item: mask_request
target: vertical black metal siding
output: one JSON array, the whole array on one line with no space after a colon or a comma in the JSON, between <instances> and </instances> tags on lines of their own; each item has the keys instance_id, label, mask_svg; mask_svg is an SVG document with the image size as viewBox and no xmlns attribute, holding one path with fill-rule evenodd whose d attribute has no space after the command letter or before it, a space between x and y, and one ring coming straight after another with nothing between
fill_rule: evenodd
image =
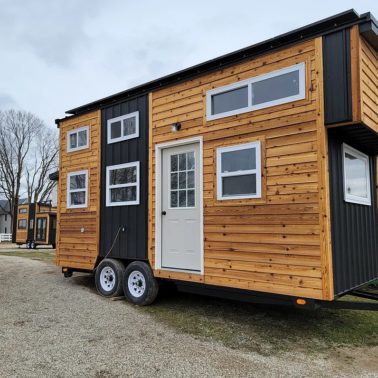
<instances>
[{"instance_id":1,"label":"vertical black metal siding","mask_svg":"<svg viewBox=\"0 0 378 378\"><path fill-rule=\"evenodd\" d=\"M323 63L324 85L324 94L325 124L352 121L351 81L350 30L344 29L343 30L327 35L323 37Z\"/></svg>"},{"instance_id":2,"label":"vertical black metal siding","mask_svg":"<svg viewBox=\"0 0 378 378\"><path fill-rule=\"evenodd\" d=\"M115 239L120 226L126 226L126 232L120 232L119 237L116 242L112 251L108 256L117 258L147 260L148 207L148 96L146 95L108 107L102 110L101 174L102 176L101 182L100 243L101 248L100 252L100 256L105 256L110 249ZM140 205L106 207L106 167L136 161L140 161ZM139 137L128 140L110 144L107 144L107 120L116 117L133 112L139 111Z\"/></svg>"},{"instance_id":3,"label":"vertical black metal siding","mask_svg":"<svg viewBox=\"0 0 378 378\"><path fill-rule=\"evenodd\" d=\"M372 204L369 206L350 203L344 201L343 174L343 162L342 145L345 139L330 129L329 134L329 159L330 181L331 211L332 240L334 285L335 295L340 294L378 277L378 228L376 194L376 163L374 157L370 157L370 171ZM348 141L349 145L364 152L360 145L353 145Z\"/></svg>"},{"instance_id":4,"label":"vertical black metal siding","mask_svg":"<svg viewBox=\"0 0 378 378\"><path fill-rule=\"evenodd\" d=\"M35 212L36 204L34 203L30 203L32 204L29 204L28 214L27 231L27 240L33 241L34 239L34 230L36 226L35 223ZM33 220L33 226L31 229L30 226L30 220Z\"/></svg>"}]
</instances>

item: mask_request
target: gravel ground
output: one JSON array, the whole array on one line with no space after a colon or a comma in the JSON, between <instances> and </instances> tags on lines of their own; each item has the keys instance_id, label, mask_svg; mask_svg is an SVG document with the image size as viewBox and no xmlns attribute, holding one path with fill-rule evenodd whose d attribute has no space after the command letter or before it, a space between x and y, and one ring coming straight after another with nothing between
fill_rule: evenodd
<instances>
[{"instance_id":1,"label":"gravel ground","mask_svg":"<svg viewBox=\"0 0 378 378\"><path fill-rule=\"evenodd\" d=\"M342 362L334 355L316 357L295 350L278 356L263 356L256 353L227 348L219 343L206 341L181 333L158 322L139 308L124 301L111 301L96 294L93 284L93 278L87 275L77 275L70 279L63 279L59 268L44 262L0 255L0 377L7 377L143 377L152 376L175 377L295 377L378 376L376 360L371 361L372 356L378 356L378 349L370 350L368 356L350 364Z\"/></svg>"}]
</instances>

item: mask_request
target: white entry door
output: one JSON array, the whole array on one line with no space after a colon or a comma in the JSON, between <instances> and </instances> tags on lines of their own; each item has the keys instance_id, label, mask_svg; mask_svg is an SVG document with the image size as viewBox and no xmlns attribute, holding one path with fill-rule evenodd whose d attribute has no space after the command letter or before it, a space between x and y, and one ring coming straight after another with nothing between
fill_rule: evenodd
<instances>
[{"instance_id":1,"label":"white entry door","mask_svg":"<svg viewBox=\"0 0 378 378\"><path fill-rule=\"evenodd\" d=\"M201 271L201 233L200 188L200 177L199 160L200 152L199 143L193 144L167 148L162 151L162 165L161 169L162 179L161 198L162 196L161 217L162 236L161 243L161 268L194 271Z\"/></svg>"}]
</instances>

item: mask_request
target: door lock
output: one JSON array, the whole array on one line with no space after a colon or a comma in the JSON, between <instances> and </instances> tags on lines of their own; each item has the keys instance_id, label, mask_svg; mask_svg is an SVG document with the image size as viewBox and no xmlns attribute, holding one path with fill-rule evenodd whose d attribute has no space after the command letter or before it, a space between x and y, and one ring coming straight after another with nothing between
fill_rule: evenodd
<instances>
[{"instance_id":1,"label":"door lock","mask_svg":"<svg viewBox=\"0 0 378 378\"><path fill-rule=\"evenodd\" d=\"M166 211L162 211L162 215L166 216L164 215L166 215Z\"/></svg>"}]
</instances>

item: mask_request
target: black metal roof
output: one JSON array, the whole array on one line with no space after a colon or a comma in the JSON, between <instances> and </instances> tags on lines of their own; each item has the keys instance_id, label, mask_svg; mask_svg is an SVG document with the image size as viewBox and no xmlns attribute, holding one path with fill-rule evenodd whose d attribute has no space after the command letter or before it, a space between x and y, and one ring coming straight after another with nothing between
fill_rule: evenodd
<instances>
[{"instance_id":1,"label":"black metal roof","mask_svg":"<svg viewBox=\"0 0 378 378\"><path fill-rule=\"evenodd\" d=\"M356 24L362 24L377 28L377 22L371 14L367 13L360 15L353 9L352 9L333 16L294 30L292 31L253 45L188 68L179 71L134 87L126 90L67 111L66 114L76 115L100 108L117 102L123 99L133 97L151 92L151 91L189 79L207 72L222 68L241 61L302 41L333 32L338 29L347 27ZM57 125L61 120L56 120Z\"/></svg>"}]
</instances>

